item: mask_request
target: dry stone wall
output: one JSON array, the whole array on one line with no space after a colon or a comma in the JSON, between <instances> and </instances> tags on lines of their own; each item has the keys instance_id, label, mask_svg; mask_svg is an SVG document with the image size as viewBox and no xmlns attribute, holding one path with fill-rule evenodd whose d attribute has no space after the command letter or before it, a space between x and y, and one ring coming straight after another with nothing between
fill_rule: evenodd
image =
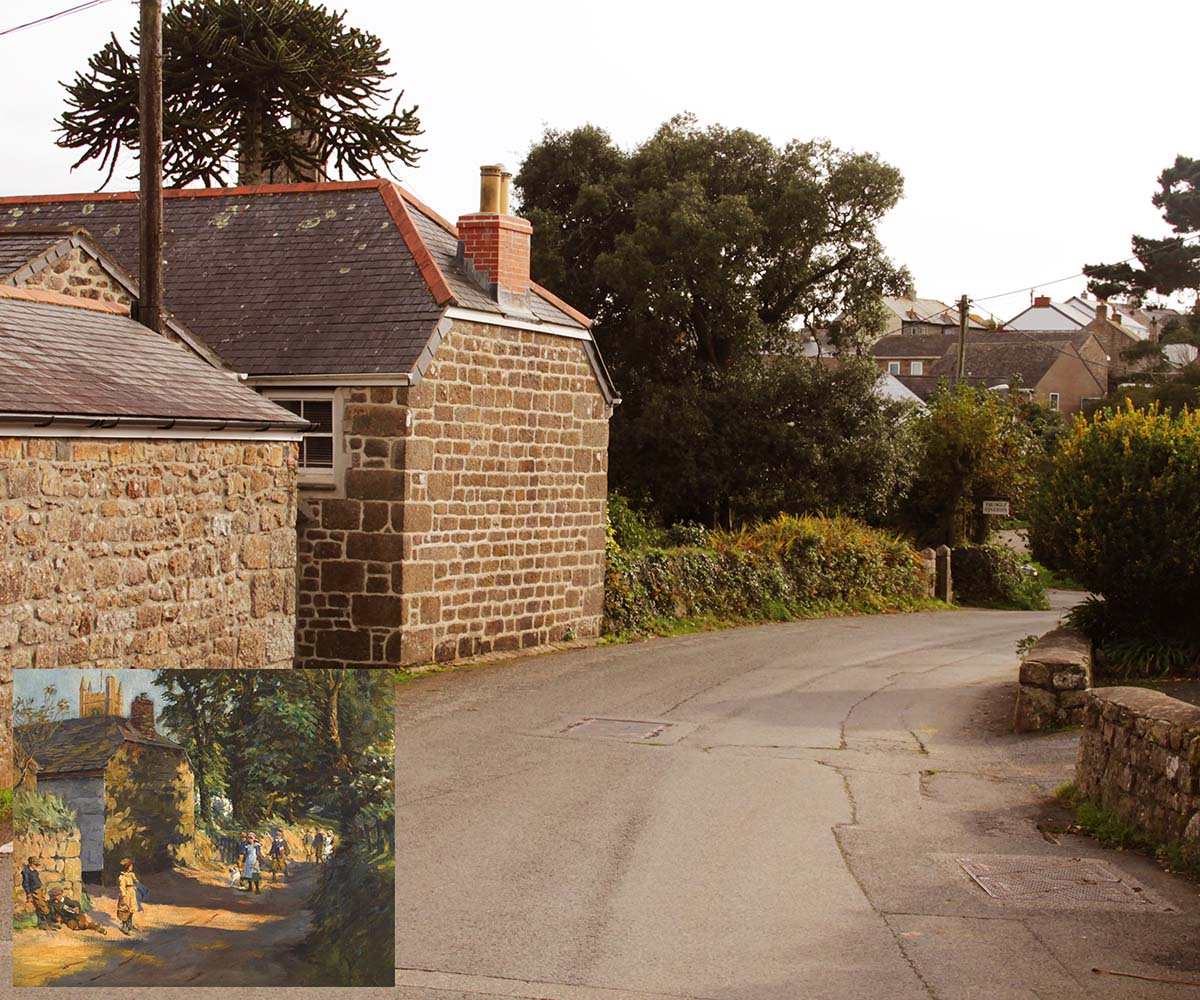
<instances>
[{"instance_id":1,"label":"dry stone wall","mask_svg":"<svg viewBox=\"0 0 1200 1000\"><path fill-rule=\"evenodd\" d=\"M82 871L80 859L80 834L77 828L66 831L49 831L23 834L17 837L14 843L12 866L14 877L13 906L16 915L33 913L33 908L27 901L22 888L21 870L29 857L39 858L39 875L47 897L52 889L59 888L68 896L77 900L82 899Z\"/></svg>"},{"instance_id":2,"label":"dry stone wall","mask_svg":"<svg viewBox=\"0 0 1200 1000\"><path fill-rule=\"evenodd\" d=\"M1148 689L1131 687L1098 688L1086 694L1083 716L1084 728L1078 752L1075 781L1077 791L1089 800L1116 815L1154 842L1163 845L1182 845L1194 852L1200 852L1200 708Z\"/></svg>"},{"instance_id":3,"label":"dry stone wall","mask_svg":"<svg viewBox=\"0 0 1200 1000\"><path fill-rule=\"evenodd\" d=\"M292 664L294 650L296 445L289 443L220 441L0 438L0 669L28 667L284 667Z\"/></svg>"},{"instance_id":4,"label":"dry stone wall","mask_svg":"<svg viewBox=\"0 0 1200 1000\"><path fill-rule=\"evenodd\" d=\"M299 524L299 592L297 658L300 664L407 665L536 646L568 637L597 636L602 615L608 425L605 403L581 341L514 329L457 322L438 348L424 379L413 387L358 387L339 393L346 469L337 495L305 492Z\"/></svg>"}]
</instances>

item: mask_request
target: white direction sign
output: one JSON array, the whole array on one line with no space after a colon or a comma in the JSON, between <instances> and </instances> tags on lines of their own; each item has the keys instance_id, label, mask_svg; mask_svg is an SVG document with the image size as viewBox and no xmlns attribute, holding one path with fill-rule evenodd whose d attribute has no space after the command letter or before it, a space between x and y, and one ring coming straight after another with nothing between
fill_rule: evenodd
<instances>
[{"instance_id":1,"label":"white direction sign","mask_svg":"<svg viewBox=\"0 0 1200 1000\"><path fill-rule=\"evenodd\" d=\"M1008 516L1010 513L1010 502L1006 500L984 500L982 503L982 513L985 515L991 515Z\"/></svg>"}]
</instances>

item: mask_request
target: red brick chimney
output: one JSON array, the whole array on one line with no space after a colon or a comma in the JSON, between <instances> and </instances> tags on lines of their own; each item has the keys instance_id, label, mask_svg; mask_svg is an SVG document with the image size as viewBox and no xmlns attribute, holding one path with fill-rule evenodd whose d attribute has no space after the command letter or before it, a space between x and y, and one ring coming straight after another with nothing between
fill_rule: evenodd
<instances>
[{"instance_id":1,"label":"red brick chimney","mask_svg":"<svg viewBox=\"0 0 1200 1000\"><path fill-rule=\"evenodd\" d=\"M1103 302L1099 302L1096 306L1095 315L1096 320L1105 321L1108 317L1108 309L1107 304Z\"/></svg>"},{"instance_id":2,"label":"red brick chimney","mask_svg":"<svg viewBox=\"0 0 1200 1000\"><path fill-rule=\"evenodd\" d=\"M137 695L131 702L129 719L133 727L147 736L155 736L154 701L144 692Z\"/></svg>"},{"instance_id":3,"label":"red brick chimney","mask_svg":"<svg viewBox=\"0 0 1200 1000\"><path fill-rule=\"evenodd\" d=\"M509 214L509 194L512 175L501 165L485 165L480 168L481 176L480 212L460 217L457 224L459 236L458 251L460 258L486 292L501 305L528 312L528 296L531 285L530 272L530 251L532 227L529 222Z\"/></svg>"},{"instance_id":4,"label":"red brick chimney","mask_svg":"<svg viewBox=\"0 0 1200 1000\"><path fill-rule=\"evenodd\" d=\"M1033 306L1042 308L1051 306L1051 296L1034 296Z\"/></svg>"}]
</instances>

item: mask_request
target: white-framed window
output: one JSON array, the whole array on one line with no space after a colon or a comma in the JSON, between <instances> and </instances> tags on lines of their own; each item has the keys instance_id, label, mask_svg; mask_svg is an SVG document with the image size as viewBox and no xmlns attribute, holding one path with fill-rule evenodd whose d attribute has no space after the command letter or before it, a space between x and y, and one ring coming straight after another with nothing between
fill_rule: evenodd
<instances>
[{"instance_id":1,"label":"white-framed window","mask_svg":"<svg viewBox=\"0 0 1200 1000\"><path fill-rule=\"evenodd\" d=\"M924 374L923 365L923 361L910 361L910 375L919 376Z\"/></svg>"},{"instance_id":2,"label":"white-framed window","mask_svg":"<svg viewBox=\"0 0 1200 1000\"><path fill-rule=\"evenodd\" d=\"M888 373L892 375L899 375L901 370L901 363L898 361L889 361L887 367Z\"/></svg>"},{"instance_id":3,"label":"white-framed window","mask_svg":"<svg viewBox=\"0 0 1200 1000\"><path fill-rule=\"evenodd\" d=\"M1049 408L1054 411L1058 411L1060 408L1060 393L1051 392L1049 395Z\"/></svg>"},{"instance_id":4,"label":"white-framed window","mask_svg":"<svg viewBox=\"0 0 1200 1000\"><path fill-rule=\"evenodd\" d=\"M340 411L336 406L333 390L294 390L280 389L265 393L272 401L313 424L312 429L303 433L299 449L299 476L301 484L334 485L337 465L337 444L340 434Z\"/></svg>"}]
</instances>

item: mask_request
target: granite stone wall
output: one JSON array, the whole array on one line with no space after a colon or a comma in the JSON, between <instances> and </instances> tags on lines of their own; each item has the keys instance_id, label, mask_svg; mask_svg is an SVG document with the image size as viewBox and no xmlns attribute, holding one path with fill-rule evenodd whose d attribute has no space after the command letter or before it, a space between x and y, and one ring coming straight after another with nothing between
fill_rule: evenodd
<instances>
[{"instance_id":1,"label":"granite stone wall","mask_svg":"<svg viewBox=\"0 0 1200 1000\"><path fill-rule=\"evenodd\" d=\"M123 287L104 272L96 260L80 248L73 248L57 260L50 263L32 275L18 275L17 284L23 288L38 289L100 301L130 306L130 297Z\"/></svg>"},{"instance_id":2,"label":"granite stone wall","mask_svg":"<svg viewBox=\"0 0 1200 1000\"><path fill-rule=\"evenodd\" d=\"M133 667L175 668L282 667L291 665L294 652L296 445L288 443L194 440L0 438L0 668L90 666L111 669Z\"/></svg>"},{"instance_id":3,"label":"granite stone wall","mask_svg":"<svg viewBox=\"0 0 1200 1000\"><path fill-rule=\"evenodd\" d=\"M335 493L304 492L299 525L299 590L297 659L300 664L409 665L536 646L565 638L597 636L602 616L608 413L581 341L533 332L455 321L421 382L411 387L361 387L341 391L344 479Z\"/></svg>"},{"instance_id":4,"label":"granite stone wall","mask_svg":"<svg viewBox=\"0 0 1200 1000\"><path fill-rule=\"evenodd\" d=\"M1082 632L1068 628L1058 628L1042 636L1021 661L1014 727L1018 732L1077 725L1082 722L1086 694L1092 683L1092 649L1090 641Z\"/></svg>"},{"instance_id":5,"label":"granite stone wall","mask_svg":"<svg viewBox=\"0 0 1200 1000\"><path fill-rule=\"evenodd\" d=\"M33 913L22 889L21 870L30 856L39 858L41 882L48 898L51 889L60 888L70 897L77 900L82 898L82 870L80 860L80 835L77 828L66 831L50 831L20 835L14 842L12 869L14 875L13 906L16 915Z\"/></svg>"},{"instance_id":6,"label":"granite stone wall","mask_svg":"<svg viewBox=\"0 0 1200 1000\"><path fill-rule=\"evenodd\" d=\"M1075 781L1076 791L1088 800L1113 813L1153 842L1163 845L1181 845L1194 852L1200 852L1200 708L1148 689L1131 687L1098 688L1086 694L1083 715L1084 729L1078 752Z\"/></svg>"}]
</instances>

